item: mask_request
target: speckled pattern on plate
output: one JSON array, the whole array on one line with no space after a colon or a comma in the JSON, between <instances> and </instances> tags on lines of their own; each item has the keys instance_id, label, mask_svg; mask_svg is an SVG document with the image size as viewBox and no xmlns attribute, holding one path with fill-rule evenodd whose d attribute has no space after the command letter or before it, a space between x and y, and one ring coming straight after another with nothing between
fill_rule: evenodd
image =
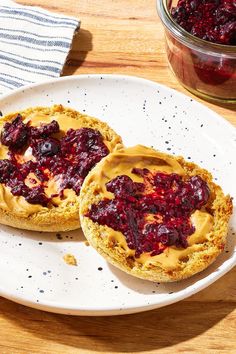
<instances>
[{"instance_id":1,"label":"speckled pattern on plate","mask_svg":"<svg viewBox=\"0 0 236 354\"><path fill-rule=\"evenodd\" d=\"M1 226L0 249L0 295L26 305L53 312L80 315L112 315L138 312L163 306L183 299L206 287L228 271L236 264L236 243L235 238L236 220L232 218L227 246L223 254L205 271L187 280L167 285L163 285L133 278L110 265L90 247L86 245L84 237L80 230L60 234L31 232ZM47 106L59 103L104 120L122 136L125 145L130 146L140 143L176 155L182 155L188 160L193 161L212 172L216 181L223 187L225 193L229 193L236 199L235 173L236 169L236 133L234 127L212 111L188 97L168 88L150 81L133 77L113 75L83 75L63 78L25 88L22 88L0 99L0 109L4 114L32 106ZM67 265L63 259L64 254L73 254L77 261L77 266Z\"/></svg>"}]
</instances>

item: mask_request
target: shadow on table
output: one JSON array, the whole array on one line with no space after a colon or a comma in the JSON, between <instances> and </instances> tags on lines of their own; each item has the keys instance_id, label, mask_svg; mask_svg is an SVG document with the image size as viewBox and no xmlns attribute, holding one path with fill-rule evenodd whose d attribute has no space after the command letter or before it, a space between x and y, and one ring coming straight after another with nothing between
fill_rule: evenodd
<instances>
[{"instance_id":1,"label":"shadow on table","mask_svg":"<svg viewBox=\"0 0 236 354\"><path fill-rule=\"evenodd\" d=\"M66 76L71 75L82 65L86 58L88 52L92 50L93 49L92 38L92 33L89 31L81 28L78 32L75 33L72 44L71 49L68 56L62 72L62 76Z\"/></svg>"},{"instance_id":2,"label":"shadow on table","mask_svg":"<svg viewBox=\"0 0 236 354\"><path fill-rule=\"evenodd\" d=\"M59 315L36 310L25 307L3 299L0 303L0 311L1 315L6 317L8 321L12 321L14 325L40 339L48 342L52 341L54 344L73 347L77 349L100 352L134 352L147 351L169 347L192 339L200 335L209 330L226 317L236 308L234 302L202 302L184 301L163 308L138 314L110 317L75 317L63 315ZM234 288L234 277L228 276L229 272L227 275L219 280L211 286L212 292L219 282L223 282L227 283L227 287ZM230 284L224 279L227 276Z\"/></svg>"}]
</instances>

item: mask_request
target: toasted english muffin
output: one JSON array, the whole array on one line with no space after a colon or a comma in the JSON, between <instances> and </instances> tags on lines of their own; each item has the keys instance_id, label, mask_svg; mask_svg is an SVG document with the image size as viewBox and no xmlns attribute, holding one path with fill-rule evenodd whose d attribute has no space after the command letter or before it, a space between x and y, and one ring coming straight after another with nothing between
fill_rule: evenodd
<instances>
[{"instance_id":1,"label":"toasted english muffin","mask_svg":"<svg viewBox=\"0 0 236 354\"><path fill-rule=\"evenodd\" d=\"M70 108L66 108L61 105L55 105L51 107L35 107L7 115L0 118L1 139L0 152L0 223L22 229L51 232L72 230L80 227L79 212L80 197L79 190L84 178L89 170L103 157L122 145L122 140L107 124L99 120L80 113Z\"/></svg>"},{"instance_id":2,"label":"toasted english muffin","mask_svg":"<svg viewBox=\"0 0 236 354\"><path fill-rule=\"evenodd\" d=\"M207 268L223 250L226 242L229 218L232 213L232 201L229 195L225 196L220 186L215 184L210 173L193 163L186 162L183 157L176 157L139 145L132 148L123 149L107 156L88 174L83 184L81 191L80 216L82 229L88 241L107 261L124 271L136 277L158 282L169 282L178 281L189 277Z\"/></svg>"}]
</instances>

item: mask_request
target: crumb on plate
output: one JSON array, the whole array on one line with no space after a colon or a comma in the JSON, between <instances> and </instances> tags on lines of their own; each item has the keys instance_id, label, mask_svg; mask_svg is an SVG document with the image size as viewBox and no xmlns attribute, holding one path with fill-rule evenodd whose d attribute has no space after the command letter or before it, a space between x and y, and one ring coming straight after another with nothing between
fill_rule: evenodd
<instances>
[{"instance_id":1,"label":"crumb on plate","mask_svg":"<svg viewBox=\"0 0 236 354\"><path fill-rule=\"evenodd\" d=\"M75 257L73 256L75 255L69 254L65 254L63 257L64 260L68 265L77 266L77 261Z\"/></svg>"}]
</instances>

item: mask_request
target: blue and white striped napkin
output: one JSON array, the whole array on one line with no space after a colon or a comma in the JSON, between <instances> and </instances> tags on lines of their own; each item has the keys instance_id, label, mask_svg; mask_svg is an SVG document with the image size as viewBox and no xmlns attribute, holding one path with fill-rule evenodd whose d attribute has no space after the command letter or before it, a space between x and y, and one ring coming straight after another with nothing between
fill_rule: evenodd
<instances>
[{"instance_id":1,"label":"blue and white striped napkin","mask_svg":"<svg viewBox=\"0 0 236 354\"><path fill-rule=\"evenodd\" d=\"M0 94L6 93L13 89L29 84L50 78L59 77L62 70L70 49L75 31L79 29L80 23L78 19L51 13L41 8L29 6L22 6L10 0L0 0Z\"/></svg>"}]
</instances>

